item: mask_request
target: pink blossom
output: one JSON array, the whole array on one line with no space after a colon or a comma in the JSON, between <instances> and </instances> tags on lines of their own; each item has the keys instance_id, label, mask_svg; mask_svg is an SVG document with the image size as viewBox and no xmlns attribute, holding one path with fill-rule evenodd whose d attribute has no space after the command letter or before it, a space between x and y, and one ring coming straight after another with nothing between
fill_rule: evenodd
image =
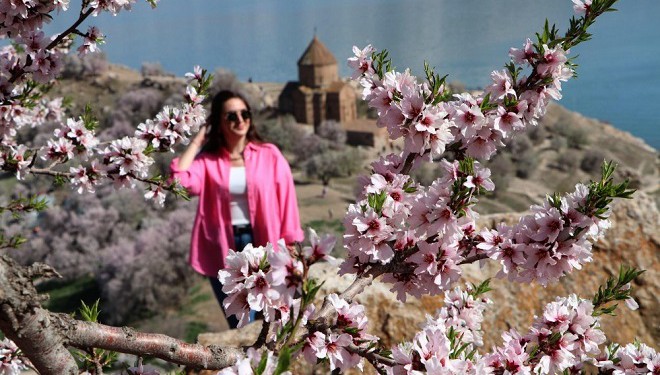
<instances>
[{"instance_id":1,"label":"pink blossom","mask_svg":"<svg viewBox=\"0 0 660 375\"><path fill-rule=\"evenodd\" d=\"M358 365L362 359L358 355L350 353L350 352L344 348L352 344L352 339L350 335L345 333L340 334L332 333L326 337L325 344L325 352L330 364L331 371L334 371L335 369L346 370Z\"/></svg>"},{"instance_id":2,"label":"pink blossom","mask_svg":"<svg viewBox=\"0 0 660 375\"><path fill-rule=\"evenodd\" d=\"M19 145L17 146L9 146L9 152L4 153L2 156L3 162L2 162L4 170L8 170L11 172L16 173L16 179L21 180L24 178L32 161L28 154L28 150L27 146L23 145ZM11 165L10 169L6 168Z\"/></svg>"},{"instance_id":3,"label":"pink blossom","mask_svg":"<svg viewBox=\"0 0 660 375\"><path fill-rule=\"evenodd\" d=\"M95 9L92 15L98 15L102 11L108 11L115 15L123 9L130 10L132 4L136 0L91 0L89 6L91 8Z\"/></svg>"},{"instance_id":4,"label":"pink blossom","mask_svg":"<svg viewBox=\"0 0 660 375\"><path fill-rule=\"evenodd\" d=\"M591 4L592 4L592 0L583 0L585 1L579 0L573 0L574 5L573 8L577 15L584 15L589 12Z\"/></svg>"},{"instance_id":5,"label":"pink blossom","mask_svg":"<svg viewBox=\"0 0 660 375\"><path fill-rule=\"evenodd\" d=\"M567 55L568 51L564 51L559 45L553 48L551 48L544 44L543 47L543 58L537 67L537 73L542 76L553 75L556 70L561 68L561 67L567 60L566 53Z\"/></svg>"},{"instance_id":6,"label":"pink blossom","mask_svg":"<svg viewBox=\"0 0 660 375\"><path fill-rule=\"evenodd\" d=\"M83 44L77 49L79 55L82 56L88 53L93 53L99 51L98 45L104 43L104 39L105 37L96 26L90 26L87 32L84 36Z\"/></svg>"},{"instance_id":7,"label":"pink blossom","mask_svg":"<svg viewBox=\"0 0 660 375\"><path fill-rule=\"evenodd\" d=\"M0 343L0 374L17 375L28 369L27 365L31 365L29 360L21 355L18 347L14 342L7 338L4 338Z\"/></svg>"},{"instance_id":8,"label":"pink blossom","mask_svg":"<svg viewBox=\"0 0 660 375\"><path fill-rule=\"evenodd\" d=\"M280 294L275 286L272 274L266 274L261 269L246 278L245 283L245 287L248 293L247 300L252 310L261 311L272 305L274 301L280 298Z\"/></svg>"},{"instance_id":9,"label":"pink blossom","mask_svg":"<svg viewBox=\"0 0 660 375\"><path fill-rule=\"evenodd\" d=\"M329 255L333 251L336 241L335 235L325 234L321 237L317 235L316 231L311 226L308 230L308 237L311 246L305 246L302 250L304 256L312 262L319 260L325 260L331 262L336 262L335 258Z\"/></svg>"},{"instance_id":10,"label":"pink blossom","mask_svg":"<svg viewBox=\"0 0 660 375\"><path fill-rule=\"evenodd\" d=\"M456 124L466 138L470 138L474 134L485 124L485 118L478 106L469 106L464 103L457 107L455 116L453 119Z\"/></svg>"},{"instance_id":11,"label":"pink blossom","mask_svg":"<svg viewBox=\"0 0 660 375\"><path fill-rule=\"evenodd\" d=\"M70 173L72 174L71 181L73 187L77 187L77 191L80 195L85 191L91 193L95 193L95 187L99 184L102 177L107 176L97 160L95 159L90 162L88 166L70 167Z\"/></svg>"},{"instance_id":12,"label":"pink blossom","mask_svg":"<svg viewBox=\"0 0 660 375\"><path fill-rule=\"evenodd\" d=\"M149 185L149 187L147 191L144 195L145 199L149 200L153 200L158 206L163 207L164 205L165 200L166 196L165 192L161 186L157 186Z\"/></svg>"},{"instance_id":13,"label":"pink blossom","mask_svg":"<svg viewBox=\"0 0 660 375\"><path fill-rule=\"evenodd\" d=\"M466 153L473 158L482 159L489 159L496 151L497 147L502 145L500 133L485 127L479 130L478 133L467 141Z\"/></svg>"},{"instance_id":14,"label":"pink blossom","mask_svg":"<svg viewBox=\"0 0 660 375\"><path fill-rule=\"evenodd\" d=\"M475 161L474 166L476 174L467 176L464 186L469 188L476 189L483 188L487 191L492 191L495 187L494 183L489 178L491 174L490 169L483 167L481 167L479 163Z\"/></svg>"},{"instance_id":15,"label":"pink blossom","mask_svg":"<svg viewBox=\"0 0 660 375\"><path fill-rule=\"evenodd\" d=\"M49 160L66 161L74 157L74 147L75 147L71 141L65 138L60 138L56 140L48 140L45 148L45 154L41 156L43 160Z\"/></svg>"},{"instance_id":16,"label":"pink blossom","mask_svg":"<svg viewBox=\"0 0 660 375\"><path fill-rule=\"evenodd\" d=\"M493 124L495 129L501 132L504 137L510 136L513 132L518 131L524 129L524 124L520 117L517 113L507 111L507 109L499 105L497 112L497 117L495 117Z\"/></svg>"},{"instance_id":17,"label":"pink blossom","mask_svg":"<svg viewBox=\"0 0 660 375\"><path fill-rule=\"evenodd\" d=\"M363 216L357 216L354 218L352 223L358 231L367 237L381 239L388 238L392 230L387 224L386 218L379 216L373 209L369 208L364 214Z\"/></svg>"},{"instance_id":18,"label":"pink blossom","mask_svg":"<svg viewBox=\"0 0 660 375\"><path fill-rule=\"evenodd\" d=\"M196 80L198 81L202 79L202 72L203 72L202 68L198 65L194 66L193 71L192 73L188 72L189 73L185 73L185 78L189 80Z\"/></svg>"},{"instance_id":19,"label":"pink blossom","mask_svg":"<svg viewBox=\"0 0 660 375\"><path fill-rule=\"evenodd\" d=\"M550 243L554 242L557 238L564 226L561 214L555 207L547 207L547 203L545 207L537 206L533 206L531 210L535 212L534 216L537 226L535 233L530 233L529 236L536 241L542 241Z\"/></svg>"},{"instance_id":20,"label":"pink blossom","mask_svg":"<svg viewBox=\"0 0 660 375\"><path fill-rule=\"evenodd\" d=\"M134 174L141 177L146 177L148 174L148 167L155 161L143 153L146 147L146 142L140 139L131 137L125 137L119 140L112 141L110 146L103 151L103 153L109 164L116 165L120 176L126 176L130 174Z\"/></svg>"},{"instance_id":21,"label":"pink blossom","mask_svg":"<svg viewBox=\"0 0 660 375\"><path fill-rule=\"evenodd\" d=\"M596 366L605 370L610 370L613 374L622 375L645 374L656 374L660 367L660 357L655 349L642 343L632 343L621 347L614 353L607 352L608 356L604 356L601 360L596 363ZM606 358L612 356L618 361L615 363Z\"/></svg>"},{"instance_id":22,"label":"pink blossom","mask_svg":"<svg viewBox=\"0 0 660 375\"><path fill-rule=\"evenodd\" d=\"M325 358L327 354L327 350L325 344L325 335L322 333L317 331L307 337L304 344L302 352L304 357L309 363L316 364L318 358Z\"/></svg>"},{"instance_id":23,"label":"pink blossom","mask_svg":"<svg viewBox=\"0 0 660 375\"><path fill-rule=\"evenodd\" d=\"M494 83L486 88L486 93L491 94L491 99L502 99L508 95L515 97L516 93L513 88L513 84L512 79L508 71L504 70L499 71L493 71L491 74L491 78Z\"/></svg>"},{"instance_id":24,"label":"pink blossom","mask_svg":"<svg viewBox=\"0 0 660 375\"><path fill-rule=\"evenodd\" d=\"M189 103L194 105L201 104L205 97L203 95L199 95L196 90L193 86L187 86L186 89L186 93L185 98Z\"/></svg>"},{"instance_id":25,"label":"pink blossom","mask_svg":"<svg viewBox=\"0 0 660 375\"><path fill-rule=\"evenodd\" d=\"M352 78L355 79L365 74L370 75L374 74L374 70L372 66L371 56L375 49L371 45L367 45L364 49L360 49L356 46L353 46L353 52L355 56L348 59L348 66L353 69Z\"/></svg>"},{"instance_id":26,"label":"pink blossom","mask_svg":"<svg viewBox=\"0 0 660 375\"><path fill-rule=\"evenodd\" d=\"M509 53L512 58L516 64L525 64L523 63L529 64L536 56L533 45L532 41L528 38L527 38L523 46L522 50L514 48L511 48Z\"/></svg>"},{"instance_id":27,"label":"pink blossom","mask_svg":"<svg viewBox=\"0 0 660 375\"><path fill-rule=\"evenodd\" d=\"M630 297L625 300L625 302L626 306L631 310L637 310L639 307L638 303L636 302L634 298ZM628 290L630 289L630 285L629 283L620 289L623 290Z\"/></svg>"}]
</instances>

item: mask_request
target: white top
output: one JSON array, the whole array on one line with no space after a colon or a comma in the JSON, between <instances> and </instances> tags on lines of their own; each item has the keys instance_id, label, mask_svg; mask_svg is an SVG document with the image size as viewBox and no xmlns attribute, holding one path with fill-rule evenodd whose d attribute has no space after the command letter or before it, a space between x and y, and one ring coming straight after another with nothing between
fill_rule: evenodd
<instances>
[{"instance_id":1,"label":"white top","mask_svg":"<svg viewBox=\"0 0 660 375\"><path fill-rule=\"evenodd\" d=\"M250 224L249 215L249 209L247 197L247 189L245 169L245 166L236 167L232 166L230 169L229 188L230 196L230 203L231 219L232 225L239 225Z\"/></svg>"}]
</instances>

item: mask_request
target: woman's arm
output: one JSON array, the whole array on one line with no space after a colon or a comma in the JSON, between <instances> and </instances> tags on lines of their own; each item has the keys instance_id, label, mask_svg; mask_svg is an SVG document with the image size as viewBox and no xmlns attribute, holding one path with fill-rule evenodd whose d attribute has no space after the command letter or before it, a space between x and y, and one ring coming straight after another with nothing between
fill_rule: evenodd
<instances>
[{"instance_id":1,"label":"woman's arm","mask_svg":"<svg viewBox=\"0 0 660 375\"><path fill-rule=\"evenodd\" d=\"M288 245L296 242L302 242L304 238L304 233L301 227L296 193L293 179L290 167L288 163L278 150L278 156L275 168L277 175L277 187L278 203L280 211L281 225L281 230L280 237L284 239Z\"/></svg>"},{"instance_id":2,"label":"woman's arm","mask_svg":"<svg viewBox=\"0 0 660 375\"><path fill-rule=\"evenodd\" d=\"M203 126L192 141L178 160L178 169L182 171L186 171L190 166L198 153L206 142L206 131L207 127Z\"/></svg>"},{"instance_id":3,"label":"woman's arm","mask_svg":"<svg viewBox=\"0 0 660 375\"><path fill-rule=\"evenodd\" d=\"M203 168L204 164L200 159L196 161L196 157L206 141L206 127L203 127L195 137L181 156L172 160L170 167L172 178L177 179L182 186L186 188L191 195L199 195L203 186L204 172Z\"/></svg>"}]
</instances>

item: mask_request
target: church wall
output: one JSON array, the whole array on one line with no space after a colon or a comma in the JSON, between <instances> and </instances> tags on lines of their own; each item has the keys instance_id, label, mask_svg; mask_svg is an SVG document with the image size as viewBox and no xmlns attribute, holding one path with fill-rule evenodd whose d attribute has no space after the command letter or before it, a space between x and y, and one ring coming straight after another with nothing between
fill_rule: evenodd
<instances>
[{"instance_id":1,"label":"church wall","mask_svg":"<svg viewBox=\"0 0 660 375\"><path fill-rule=\"evenodd\" d=\"M342 122L341 105L340 98L337 93L328 93L326 103L326 120L334 120L338 122Z\"/></svg>"},{"instance_id":2,"label":"church wall","mask_svg":"<svg viewBox=\"0 0 660 375\"><path fill-rule=\"evenodd\" d=\"M329 86L332 83L338 81L338 70L337 65L326 65L324 66L320 66L314 67L314 87L319 87L321 88Z\"/></svg>"}]
</instances>

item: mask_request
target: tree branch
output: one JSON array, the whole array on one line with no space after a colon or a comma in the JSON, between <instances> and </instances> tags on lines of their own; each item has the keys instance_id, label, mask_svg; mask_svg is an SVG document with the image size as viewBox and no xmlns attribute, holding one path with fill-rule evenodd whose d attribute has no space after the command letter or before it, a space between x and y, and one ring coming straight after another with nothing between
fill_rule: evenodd
<instances>
[{"instance_id":1,"label":"tree branch","mask_svg":"<svg viewBox=\"0 0 660 375\"><path fill-rule=\"evenodd\" d=\"M92 347L142 356L147 355L162 359L175 364L207 369L220 369L233 365L243 352L239 348L211 345L207 347L199 344L192 344L161 334L145 333L136 331L128 327L114 327L92 322L81 321L64 314L51 314L56 315L66 329L65 334L69 345L80 348Z\"/></svg>"}]
</instances>

